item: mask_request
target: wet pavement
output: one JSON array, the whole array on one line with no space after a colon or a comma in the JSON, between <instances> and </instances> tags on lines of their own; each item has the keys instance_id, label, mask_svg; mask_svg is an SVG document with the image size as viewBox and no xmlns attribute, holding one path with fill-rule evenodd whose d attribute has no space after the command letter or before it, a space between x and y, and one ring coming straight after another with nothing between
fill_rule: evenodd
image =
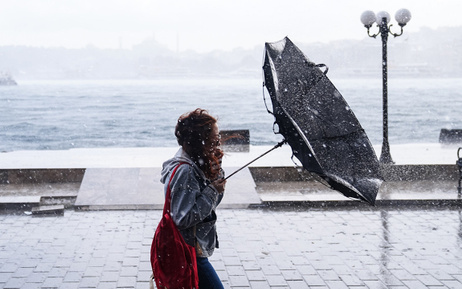
<instances>
[{"instance_id":1,"label":"wet pavement","mask_svg":"<svg viewBox=\"0 0 462 289\"><path fill-rule=\"evenodd\" d=\"M398 210L391 208L374 208L370 207L338 209L295 207L290 208L218 209L218 229L220 245L211 260L226 288L447 288L462 288L462 209L441 208L423 209L414 206ZM63 216L36 217L10 214L0 215L0 288L149 288L148 280L151 273L149 251L153 233L161 215L161 210L91 211L83 212L66 210Z\"/></svg>"},{"instance_id":2,"label":"wet pavement","mask_svg":"<svg viewBox=\"0 0 462 289\"><path fill-rule=\"evenodd\" d=\"M462 288L462 197L457 194L456 183L453 178L390 181L383 184L375 207L348 200L338 193L312 182L262 181L256 183L256 190L262 204L247 208L223 207L218 209L218 230L220 247L210 259L226 288L371 288ZM59 215L32 215L30 209L0 210L0 288L10 289L19 288L149 288L150 265L149 254L153 234L161 216L161 210L133 210L77 211L70 205ZM133 149L75 150L56 152L16 152L0 154L2 169L73 168L144 168L159 167L165 156L175 153L172 148L158 149ZM393 157L397 164L410 165L435 165L445 174L447 167L455 164L455 148L436 145L394 146ZM10 184L0 187L0 198L19 197L78 197L80 183L43 183L34 185ZM255 167L293 167L289 151L281 150L271 157L260 160ZM228 165L235 168L262 152L252 147L248 154L229 154ZM228 198L236 198L229 193Z\"/></svg>"}]
</instances>

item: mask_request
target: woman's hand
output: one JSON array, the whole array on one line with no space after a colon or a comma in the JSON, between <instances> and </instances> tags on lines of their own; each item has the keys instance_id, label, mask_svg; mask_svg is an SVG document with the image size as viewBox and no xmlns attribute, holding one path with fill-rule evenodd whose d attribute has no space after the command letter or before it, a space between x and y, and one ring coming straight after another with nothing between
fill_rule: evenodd
<instances>
[{"instance_id":1,"label":"woman's hand","mask_svg":"<svg viewBox=\"0 0 462 289\"><path fill-rule=\"evenodd\" d=\"M225 189L226 181L225 179L220 179L213 181L211 184L219 193L223 193Z\"/></svg>"}]
</instances>

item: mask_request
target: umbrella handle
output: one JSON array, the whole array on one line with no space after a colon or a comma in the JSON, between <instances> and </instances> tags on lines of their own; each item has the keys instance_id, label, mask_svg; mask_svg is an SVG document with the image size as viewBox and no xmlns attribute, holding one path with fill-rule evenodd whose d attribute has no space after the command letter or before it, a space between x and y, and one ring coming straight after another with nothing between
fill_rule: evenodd
<instances>
[{"instance_id":1,"label":"umbrella handle","mask_svg":"<svg viewBox=\"0 0 462 289\"><path fill-rule=\"evenodd\" d=\"M276 149L277 148L281 147L286 142L285 138L284 140L275 145L275 146L266 152L246 164L229 175L225 178L223 179L226 180L249 165L262 157L272 151Z\"/></svg>"}]
</instances>

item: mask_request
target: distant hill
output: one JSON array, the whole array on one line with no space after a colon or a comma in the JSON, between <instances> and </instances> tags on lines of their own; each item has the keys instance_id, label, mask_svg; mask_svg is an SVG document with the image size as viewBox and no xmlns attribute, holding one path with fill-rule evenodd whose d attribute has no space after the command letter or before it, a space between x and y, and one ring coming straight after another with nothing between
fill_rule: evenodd
<instances>
[{"instance_id":1,"label":"distant hill","mask_svg":"<svg viewBox=\"0 0 462 289\"><path fill-rule=\"evenodd\" d=\"M8 71L16 80L27 79L146 79L164 77L199 77L203 76L236 77L261 77L261 66L264 43L252 49L244 49L238 48L231 51L215 51L208 53L198 53L194 51L174 52L152 39L148 39L130 49L100 49L90 46L83 49L48 48L17 46L0 46L0 71ZM435 30L426 28L414 33L404 32L403 36L395 38L390 37L388 43L389 77L462 77L462 27L448 27ZM345 40L326 43L299 43L296 39L292 39L296 44L313 62L326 64L330 68L329 77L381 77L381 38L374 39L366 37L362 40Z\"/></svg>"}]
</instances>

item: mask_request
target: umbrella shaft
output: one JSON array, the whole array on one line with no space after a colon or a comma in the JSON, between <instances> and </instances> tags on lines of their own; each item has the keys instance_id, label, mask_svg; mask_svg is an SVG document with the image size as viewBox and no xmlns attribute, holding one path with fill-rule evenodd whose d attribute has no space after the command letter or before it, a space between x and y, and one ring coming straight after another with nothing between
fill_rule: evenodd
<instances>
[{"instance_id":1,"label":"umbrella shaft","mask_svg":"<svg viewBox=\"0 0 462 289\"><path fill-rule=\"evenodd\" d=\"M256 158L235 171L225 178L225 180L226 180L235 174L243 169L249 165L267 154L275 149L280 147L287 141L283 140L277 144L272 148Z\"/></svg>"}]
</instances>

